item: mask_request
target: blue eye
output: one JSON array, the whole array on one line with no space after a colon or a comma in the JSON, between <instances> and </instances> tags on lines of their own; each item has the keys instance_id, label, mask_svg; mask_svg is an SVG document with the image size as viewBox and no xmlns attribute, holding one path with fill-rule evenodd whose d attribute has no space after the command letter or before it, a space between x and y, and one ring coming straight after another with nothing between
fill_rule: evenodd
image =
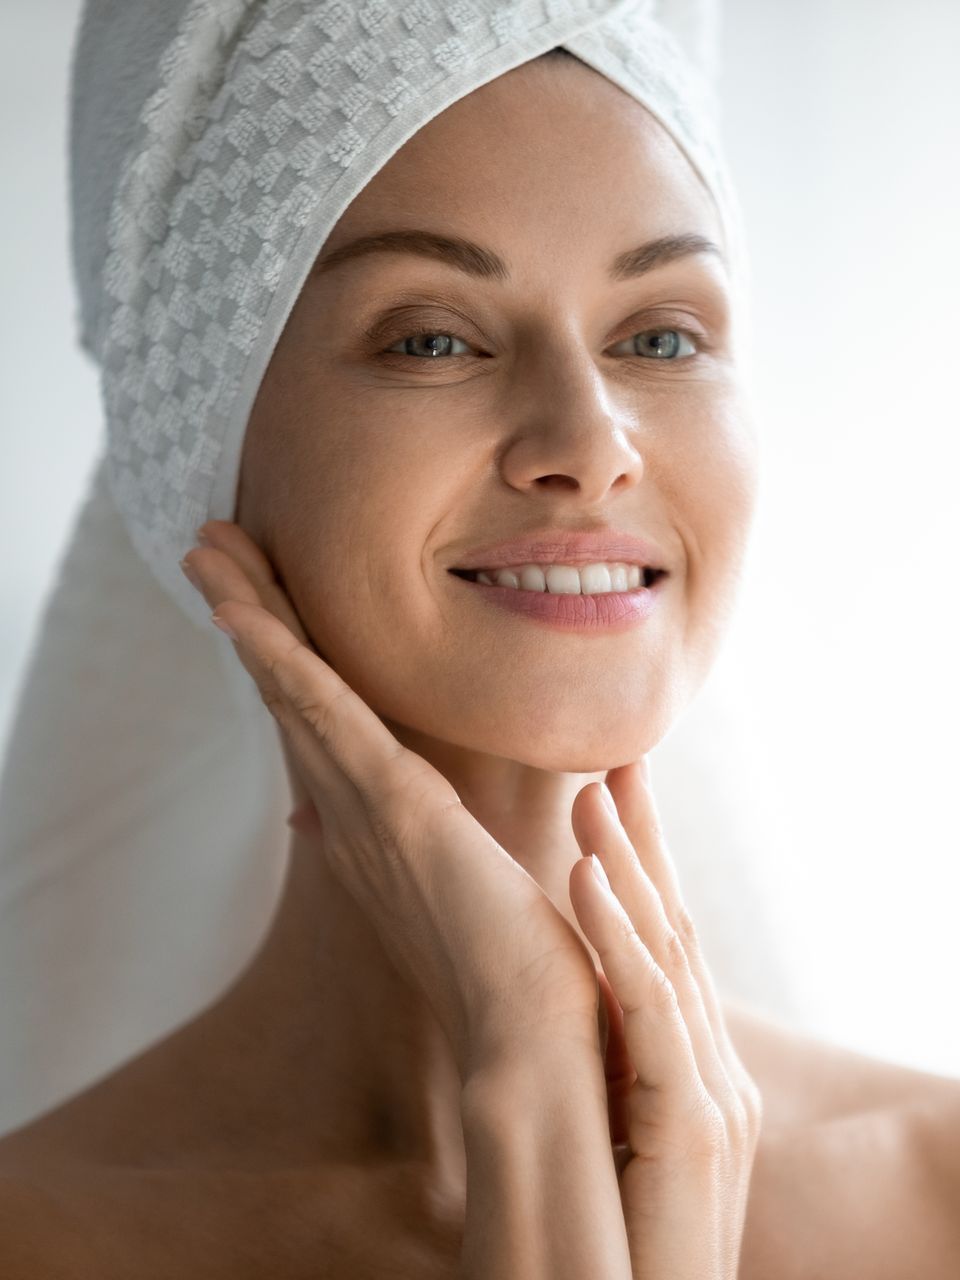
<instances>
[{"instance_id":1,"label":"blue eye","mask_svg":"<svg viewBox=\"0 0 960 1280\"><path fill-rule=\"evenodd\" d=\"M439 357L452 354L463 354L449 351L452 344L460 341L464 347L469 347L454 335L426 330L417 330L399 341L395 346L415 343L422 339L428 340L426 352L416 352L408 350L394 354L415 355L421 355L425 358Z\"/></svg>"},{"instance_id":2,"label":"blue eye","mask_svg":"<svg viewBox=\"0 0 960 1280\"><path fill-rule=\"evenodd\" d=\"M698 349L690 340L690 335L682 330L665 328L657 330L650 330L638 333L625 341L635 344L637 339L642 340L636 345L633 353L663 360L671 360L698 354ZM680 349L683 342L687 344L688 350L684 351Z\"/></svg>"},{"instance_id":3,"label":"blue eye","mask_svg":"<svg viewBox=\"0 0 960 1280\"><path fill-rule=\"evenodd\" d=\"M674 361L698 355L701 348L690 339L697 336L684 330L663 328L638 332L624 341L635 344L631 354L660 361ZM451 333L424 329L418 329L408 334L382 353L426 359L449 358L466 354L453 350L453 344L459 343L469 351L471 346ZM417 351L410 348L410 344L417 345L423 339L425 350ZM404 351L395 351L397 346L402 346ZM685 342L687 350L682 349Z\"/></svg>"}]
</instances>

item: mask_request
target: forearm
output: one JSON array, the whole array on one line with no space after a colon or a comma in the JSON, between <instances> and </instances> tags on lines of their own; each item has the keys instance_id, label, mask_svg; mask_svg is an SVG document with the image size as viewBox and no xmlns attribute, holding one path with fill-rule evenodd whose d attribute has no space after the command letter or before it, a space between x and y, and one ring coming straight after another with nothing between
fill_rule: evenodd
<instances>
[{"instance_id":1,"label":"forearm","mask_svg":"<svg viewBox=\"0 0 960 1280\"><path fill-rule=\"evenodd\" d=\"M466 1213L459 1280L576 1280L629 1280L631 1273L628 1246L610 1138L603 1067L598 1053L573 1061L558 1054L547 1060L542 1054L516 1057L485 1066L464 1083L461 1106L467 1169Z\"/></svg>"}]
</instances>

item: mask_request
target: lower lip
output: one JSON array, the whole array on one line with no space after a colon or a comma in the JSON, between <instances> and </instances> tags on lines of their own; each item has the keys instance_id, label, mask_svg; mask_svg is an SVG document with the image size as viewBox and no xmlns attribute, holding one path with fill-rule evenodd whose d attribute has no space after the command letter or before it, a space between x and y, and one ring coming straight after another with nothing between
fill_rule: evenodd
<instances>
[{"instance_id":1,"label":"lower lip","mask_svg":"<svg viewBox=\"0 0 960 1280\"><path fill-rule=\"evenodd\" d=\"M560 629L585 632L600 631L607 633L628 630L648 618L657 605L666 576L659 577L651 587L642 587L626 592L616 592L588 595L531 591L476 582L450 574L455 580L480 593L490 603L503 609Z\"/></svg>"}]
</instances>

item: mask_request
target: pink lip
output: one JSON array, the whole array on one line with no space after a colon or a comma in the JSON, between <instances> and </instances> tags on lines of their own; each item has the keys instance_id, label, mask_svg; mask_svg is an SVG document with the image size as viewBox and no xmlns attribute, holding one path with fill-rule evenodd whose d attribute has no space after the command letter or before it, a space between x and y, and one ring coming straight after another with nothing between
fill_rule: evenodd
<instances>
[{"instance_id":1,"label":"pink lip","mask_svg":"<svg viewBox=\"0 0 960 1280\"><path fill-rule=\"evenodd\" d=\"M477 570L506 568L527 564L555 563L576 566L598 562L624 562L652 568L667 569L664 553L652 542L618 530L604 528L591 531L580 531L569 529L549 529L464 552L451 568Z\"/></svg>"},{"instance_id":2,"label":"pink lip","mask_svg":"<svg viewBox=\"0 0 960 1280\"><path fill-rule=\"evenodd\" d=\"M625 592L602 593L590 595L542 592L485 584L461 578L455 579L475 591L483 592L489 602L504 609L565 630L617 632L627 630L648 618L656 606L667 579L666 574L655 581L651 587L641 587Z\"/></svg>"}]
</instances>

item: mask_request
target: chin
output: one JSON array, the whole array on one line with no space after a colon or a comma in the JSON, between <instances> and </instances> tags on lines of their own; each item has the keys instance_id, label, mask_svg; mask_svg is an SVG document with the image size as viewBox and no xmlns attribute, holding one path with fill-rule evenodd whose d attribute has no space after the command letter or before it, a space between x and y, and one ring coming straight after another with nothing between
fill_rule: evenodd
<instances>
[{"instance_id":1,"label":"chin","mask_svg":"<svg viewBox=\"0 0 960 1280\"><path fill-rule=\"evenodd\" d=\"M600 773L639 759L654 747L668 731L674 718L664 708L643 703L631 708L620 703L614 717L598 714L585 716L581 707L558 708L550 717L488 717L471 732L472 717L461 717L453 737L446 737L466 749L507 759L545 772L587 774Z\"/></svg>"}]
</instances>

